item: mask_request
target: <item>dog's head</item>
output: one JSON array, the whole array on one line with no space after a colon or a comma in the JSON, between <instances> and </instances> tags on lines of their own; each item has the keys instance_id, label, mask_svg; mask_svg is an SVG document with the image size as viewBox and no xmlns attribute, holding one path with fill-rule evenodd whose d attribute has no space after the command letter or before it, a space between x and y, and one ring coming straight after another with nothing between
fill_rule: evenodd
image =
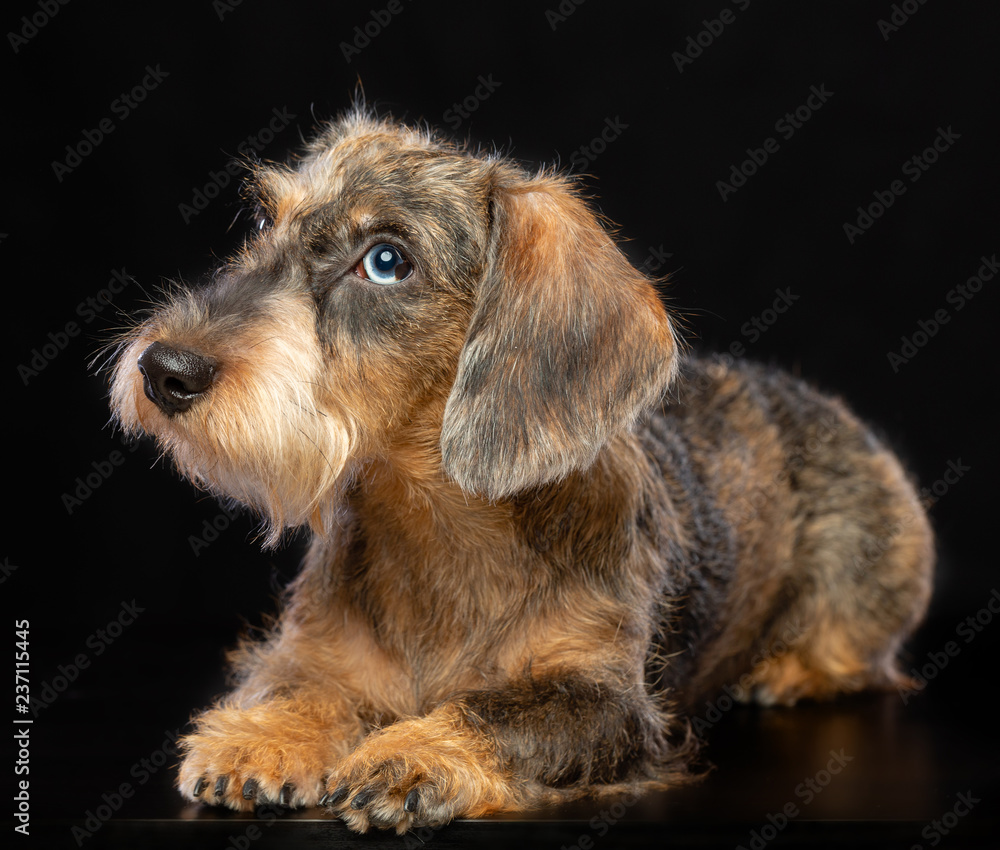
<instances>
[{"instance_id":1,"label":"dog's head","mask_svg":"<svg viewBox=\"0 0 1000 850\"><path fill-rule=\"evenodd\" d=\"M256 167L248 188L258 225L245 247L202 288L171 291L149 317L119 342L112 378L112 411L126 431L151 433L192 481L249 505L267 518L275 538L283 528L307 523L327 529L344 483L371 461L418 457L421 474L457 483L468 495L498 501L590 465L601 448L663 394L673 374L675 343L671 325L651 283L630 265L568 178L549 173L531 174L501 157L480 155L421 131L381 121L358 109L322 131L291 167Z\"/></svg>"}]
</instances>

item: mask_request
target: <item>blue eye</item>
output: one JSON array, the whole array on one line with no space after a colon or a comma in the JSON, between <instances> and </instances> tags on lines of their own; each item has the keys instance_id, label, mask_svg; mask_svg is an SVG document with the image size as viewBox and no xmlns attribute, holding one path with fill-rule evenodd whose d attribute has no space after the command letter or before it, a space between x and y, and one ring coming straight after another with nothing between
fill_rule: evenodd
<instances>
[{"instance_id":1,"label":"blue eye","mask_svg":"<svg viewBox=\"0 0 1000 850\"><path fill-rule=\"evenodd\" d=\"M378 284L393 284L406 279L412 273L412 266L403 254L395 246L385 243L380 243L369 250L355 269L355 273L361 277Z\"/></svg>"}]
</instances>

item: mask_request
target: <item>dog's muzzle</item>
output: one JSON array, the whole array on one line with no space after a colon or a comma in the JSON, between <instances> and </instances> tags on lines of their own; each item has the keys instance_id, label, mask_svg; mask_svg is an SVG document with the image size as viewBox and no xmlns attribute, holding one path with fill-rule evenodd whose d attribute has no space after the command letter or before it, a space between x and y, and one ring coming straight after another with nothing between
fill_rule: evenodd
<instances>
[{"instance_id":1,"label":"dog's muzzle","mask_svg":"<svg viewBox=\"0 0 1000 850\"><path fill-rule=\"evenodd\" d=\"M147 347L138 358L138 367L143 376L144 393L167 417L188 410L195 401L210 389L217 372L215 364L207 358L196 353L171 348L156 341Z\"/></svg>"}]
</instances>

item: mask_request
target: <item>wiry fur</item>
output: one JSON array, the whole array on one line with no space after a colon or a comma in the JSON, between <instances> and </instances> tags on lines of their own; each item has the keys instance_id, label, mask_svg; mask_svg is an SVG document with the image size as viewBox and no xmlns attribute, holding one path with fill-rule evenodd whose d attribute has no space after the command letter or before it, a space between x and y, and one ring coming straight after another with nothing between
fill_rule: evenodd
<instances>
[{"instance_id":1,"label":"wiry fur","mask_svg":"<svg viewBox=\"0 0 1000 850\"><path fill-rule=\"evenodd\" d=\"M262 801L331 807L354 828L406 828L628 787L683 782L695 747L682 716L725 683L766 704L902 682L894 656L927 607L934 547L926 518L896 459L842 405L777 372L680 356L671 322L651 283L629 265L571 181L380 120L359 109L322 130L294 165L258 167L248 194L260 211L259 232L203 289L175 292L119 343L112 379L112 411L128 433L150 433L193 483L249 505L261 514L275 543L284 528L310 524L314 540L272 634L234 654L235 691L196 718L177 783L185 797L245 810ZM394 244L413 267L409 277L386 286L364 278L359 261L378 243Z\"/></svg>"},{"instance_id":2,"label":"wiry fur","mask_svg":"<svg viewBox=\"0 0 1000 850\"><path fill-rule=\"evenodd\" d=\"M142 383L134 380L136 357L153 338L169 345L177 340L181 348L212 352L213 359L225 364L225 379L217 383L210 398L194 412L170 421L171 428L156 430L162 447L172 457L180 472L196 484L244 503L269 519L270 540L275 543L283 528L309 524L318 531L329 531L339 497L337 491L355 441L356 426L348 410L339 403L336 388L328 385L316 335L312 306L305 295L264 298L258 306L259 321L245 326L236 315L215 320L213 306L187 292L136 331L123 356L117 361L112 388L112 404L128 433L155 430L148 419L153 414L143 396Z\"/></svg>"}]
</instances>

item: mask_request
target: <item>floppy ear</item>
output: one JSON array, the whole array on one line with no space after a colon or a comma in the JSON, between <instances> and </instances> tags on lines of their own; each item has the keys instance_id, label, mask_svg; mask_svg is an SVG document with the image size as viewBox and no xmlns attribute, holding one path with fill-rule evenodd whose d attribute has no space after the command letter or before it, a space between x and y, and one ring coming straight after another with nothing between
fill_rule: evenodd
<instances>
[{"instance_id":1,"label":"floppy ear","mask_svg":"<svg viewBox=\"0 0 1000 850\"><path fill-rule=\"evenodd\" d=\"M545 176L515 180L494 187L489 255L453 387L446 407L441 438L445 470L467 491L494 500L564 477L571 471L589 466L609 439L632 425L640 412L660 398L673 377L675 343L671 323L651 283L628 263L586 204L564 178Z\"/></svg>"}]
</instances>

